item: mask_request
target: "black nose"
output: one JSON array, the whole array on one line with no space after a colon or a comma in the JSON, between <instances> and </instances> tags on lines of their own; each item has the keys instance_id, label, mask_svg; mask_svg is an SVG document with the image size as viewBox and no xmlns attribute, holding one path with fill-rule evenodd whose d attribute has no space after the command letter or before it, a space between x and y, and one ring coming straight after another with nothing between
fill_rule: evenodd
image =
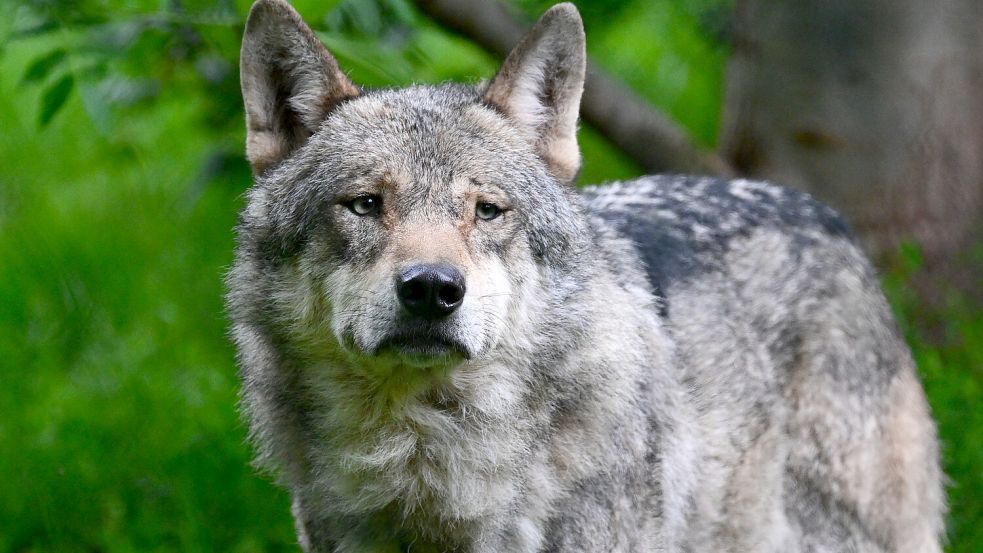
<instances>
[{"instance_id":1,"label":"black nose","mask_svg":"<svg viewBox=\"0 0 983 553\"><path fill-rule=\"evenodd\" d=\"M465 294L465 283L463 275L456 268L443 264L421 264L412 266L402 272L397 278L396 286L399 299L410 314L428 319L437 319L448 315L460 306Z\"/></svg>"}]
</instances>

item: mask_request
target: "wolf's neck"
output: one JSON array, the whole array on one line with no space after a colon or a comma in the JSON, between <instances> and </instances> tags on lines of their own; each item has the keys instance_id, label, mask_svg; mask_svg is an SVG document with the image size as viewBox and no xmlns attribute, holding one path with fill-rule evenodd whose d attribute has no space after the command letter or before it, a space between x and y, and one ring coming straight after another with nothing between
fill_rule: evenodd
<instances>
[{"instance_id":1,"label":"wolf's neck","mask_svg":"<svg viewBox=\"0 0 983 553\"><path fill-rule=\"evenodd\" d=\"M521 392L525 384L515 367L487 363L457 367L444 379L435 381L428 387L380 407L365 382L335 367L322 367L323 371L338 371L316 392L323 395L312 403L325 407L311 419L318 439L310 442L307 458L313 460L308 488L316 491L322 509L342 516L366 517L394 513L393 529L410 524L432 532L461 533L462 529L502 513L519 500L521 480L516 478L531 462L535 435L544 433L547 417L531 412L527 396ZM460 542L461 536L430 536L439 541Z\"/></svg>"}]
</instances>

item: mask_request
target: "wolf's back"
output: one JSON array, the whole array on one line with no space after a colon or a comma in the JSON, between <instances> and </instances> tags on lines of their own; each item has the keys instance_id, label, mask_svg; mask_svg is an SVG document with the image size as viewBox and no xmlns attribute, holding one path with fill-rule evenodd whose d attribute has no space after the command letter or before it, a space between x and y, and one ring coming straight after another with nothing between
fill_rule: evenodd
<instances>
[{"instance_id":1,"label":"wolf's back","mask_svg":"<svg viewBox=\"0 0 983 553\"><path fill-rule=\"evenodd\" d=\"M685 379L697 392L704 440L716 448L709 457L708 478L730 483L720 490L707 485L700 520L725 520L735 529L760 527L760 535L746 534L745 550L756 550L762 542L795 548L878 550L937 551L944 507L935 430L911 359L872 268L836 212L803 193L759 182L659 176L585 190L588 209L633 243L654 290L661 298L662 312L679 350ZM715 546L709 527L703 537L697 528L692 534L696 551ZM760 521L785 517L769 527Z\"/></svg>"},{"instance_id":2,"label":"wolf's back","mask_svg":"<svg viewBox=\"0 0 983 553\"><path fill-rule=\"evenodd\" d=\"M739 180L734 181L688 176L650 176L636 180L589 188L585 192L589 208L619 232L634 242L653 286L658 290L664 290L725 269L726 255L757 232L776 232L792 241L800 253L810 245L839 239L850 240L849 231L845 223L835 211L804 193L762 182Z\"/></svg>"}]
</instances>

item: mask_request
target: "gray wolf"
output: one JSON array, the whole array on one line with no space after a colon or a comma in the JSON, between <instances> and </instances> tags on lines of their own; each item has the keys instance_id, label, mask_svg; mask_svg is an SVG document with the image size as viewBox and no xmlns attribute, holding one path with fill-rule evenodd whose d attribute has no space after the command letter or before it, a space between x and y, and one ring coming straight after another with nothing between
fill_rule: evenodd
<instances>
[{"instance_id":1,"label":"gray wolf","mask_svg":"<svg viewBox=\"0 0 983 553\"><path fill-rule=\"evenodd\" d=\"M300 545L309 552L652 552L939 552L944 504L935 429L911 359L870 266L835 213L803 194L761 183L660 175L578 191L570 184L580 165L575 129L585 69L585 40L579 14L569 3L548 10L488 83L365 90L353 84L293 9L282 0L259 0L250 13L242 46L241 76L248 126L247 155L256 177L241 217L227 300L242 375L242 403L261 466L270 469L290 492Z\"/></svg>"}]
</instances>

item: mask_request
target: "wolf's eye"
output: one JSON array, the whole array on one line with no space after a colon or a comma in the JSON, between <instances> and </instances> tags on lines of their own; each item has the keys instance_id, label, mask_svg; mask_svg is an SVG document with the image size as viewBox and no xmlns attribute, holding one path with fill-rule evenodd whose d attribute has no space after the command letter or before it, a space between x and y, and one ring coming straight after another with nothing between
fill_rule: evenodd
<instances>
[{"instance_id":1,"label":"wolf's eye","mask_svg":"<svg viewBox=\"0 0 983 553\"><path fill-rule=\"evenodd\" d=\"M373 215L379 212L382 201L380 197L375 195L364 195L358 196L344 204L347 208L355 214L361 216Z\"/></svg>"},{"instance_id":2,"label":"wolf's eye","mask_svg":"<svg viewBox=\"0 0 983 553\"><path fill-rule=\"evenodd\" d=\"M495 219L502 213L502 209L494 204L486 202L477 202L475 211L477 218L487 221Z\"/></svg>"}]
</instances>

